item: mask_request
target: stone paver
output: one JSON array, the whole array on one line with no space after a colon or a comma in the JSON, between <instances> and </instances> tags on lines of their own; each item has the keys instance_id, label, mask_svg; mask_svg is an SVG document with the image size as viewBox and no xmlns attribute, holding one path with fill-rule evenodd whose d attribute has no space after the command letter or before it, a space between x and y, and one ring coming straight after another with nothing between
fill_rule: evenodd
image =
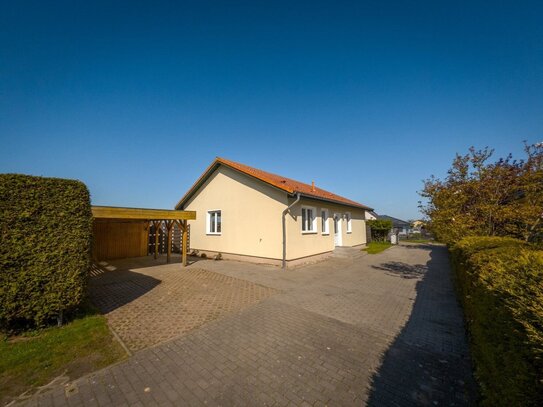
<instances>
[{"instance_id":1,"label":"stone paver","mask_svg":"<svg viewBox=\"0 0 543 407\"><path fill-rule=\"evenodd\" d=\"M99 273L92 277L89 286L90 299L106 316L111 327L131 351L136 351L178 336L194 329L205 323L231 312L243 309L275 294L278 290L221 274L196 268L192 268L182 271L178 263L151 267L133 267L134 261L117 261L107 267L116 267L115 271ZM154 259L144 258L135 261L145 265L154 264Z\"/></svg>"},{"instance_id":2,"label":"stone paver","mask_svg":"<svg viewBox=\"0 0 543 407\"><path fill-rule=\"evenodd\" d=\"M68 388L57 388L29 401L29 405L61 406L146 405L300 405L371 405L380 406L443 405L468 405L474 401L473 381L460 310L454 296L445 248L436 246L399 246L377 255L338 257L310 266L286 272L274 267L249 265L245 263L202 261L189 267L277 289L275 295L217 319L174 339L138 352L129 360L72 382Z\"/></svg>"}]
</instances>

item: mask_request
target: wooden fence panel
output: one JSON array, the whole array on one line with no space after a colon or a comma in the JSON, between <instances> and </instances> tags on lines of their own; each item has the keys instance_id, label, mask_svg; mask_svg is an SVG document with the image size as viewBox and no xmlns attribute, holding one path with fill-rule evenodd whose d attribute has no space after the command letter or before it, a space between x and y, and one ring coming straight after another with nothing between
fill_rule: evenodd
<instances>
[{"instance_id":1,"label":"wooden fence panel","mask_svg":"<svg viewBox=\"0 0 543 407\"><path fill-rule=\"evenodd\" d=\"M172 228L172 238L171 242L172 248L172 253L181 253L182 241L182 232L176 223ZM166 226L162 224L159 229L159 254L165 254L167 251L167 233ZM147 254L151 255L154 254L155 238L155 227L151 224L149 228L148 247ZM190 232L187 236L187 240L189 240ZM189 246L189 241L187 241L187 249ZM190 231L190 225L188 225L188 230Z\"/></svg>"},{"instance_id":2,"label":"wooden fence panel","mask_svg":"<svg viewBox=\"0 0 543 407\"><path fill-rule=\"evenodd\" d=\"M93 227L94 231L93 246L93 258L97 260L104 260L143 256L147 255L148 231L148 221L136 222L123 222L109 221L105 222L95 221Z\"/></svg>"},{"instance_id":3,"label":"wooden fence panel","mask_svg":"<svg viewBox=\"0 0 543 407\"><path fill-rule=\"evenodd\" d=\"M167 231L165 226L163 222L161 222L158 231L159 235L158 240L158 254L165 254L167 250L166 242L167 238ZM148 242L148 247L147 254L152 255L155 251L155 232L156 234L155 226L152 222L149 227Z\"/></svg>"}]
</instances>

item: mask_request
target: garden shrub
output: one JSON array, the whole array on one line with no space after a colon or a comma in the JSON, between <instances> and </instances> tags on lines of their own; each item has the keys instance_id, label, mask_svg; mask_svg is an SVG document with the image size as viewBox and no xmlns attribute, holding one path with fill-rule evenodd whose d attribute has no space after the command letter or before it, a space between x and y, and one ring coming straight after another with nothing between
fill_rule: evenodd
<instances>
[{"instance_id":1,"label":"garden shrub","mask_svg":"<svg viewBox=\"0 0 543 407\"><path fill-rule=\"evenodd\" d=\"M489 237L469 237L462 240L451 248L452 259L458 289L463 306L469 332L476 377L480 385L483 405L494 406L539 406L543 405L543 251L522 241L509 238Z\"/></svg>"},{"instance_id":2,"label":"garden shrub","mask_svg":"<svg viewBox=\"0 0 543 407\"><path fill-rule=\"evenodd\" d=\"M90 253L92 234L92 217L89 192L85 185L80 181L11 174L0 174L0 329L4 331L18 326L39 327L77 306L84 297L86 282L90 265Z\"/></svg>"},{"instance_id":3,"label":"garden shrub","mask_svg":"<svg viewBox=\"0 0 543 407\"><path fill-rule=\"evenodd\" d=\"M390 232L393 226L393 221L386 219L376 219L372 220L367 220L367 224L369 225L371 232L371 239L377 241L383 242L387 240L388 233Z\"/></svg>"}]
</instances>

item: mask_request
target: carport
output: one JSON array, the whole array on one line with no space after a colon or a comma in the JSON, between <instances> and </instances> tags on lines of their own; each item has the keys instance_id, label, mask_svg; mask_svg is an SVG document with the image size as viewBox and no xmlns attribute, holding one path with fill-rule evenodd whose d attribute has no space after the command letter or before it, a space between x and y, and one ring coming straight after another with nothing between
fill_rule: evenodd
<instances>
[{"instance_id":1,"label":"carport","mask_svg":"<svg viewBox=\"0 0 543 407\"><path fill-rule=\"evenodd\" d=\"M153 226L155 231L154 258L158 258L159 247L158 243L159 235L158 230L164 225L167 232L167 262L170 263L172 247L172 232L175 227L179 228L181 235L181 245L180 245L182 264L186 267L190 238L190 227L187 220L196 220L196 212L176 210L131 208L104 206L92 206L93 221L93 259L98 260L105 260L144 256L148 254L149 227Z\"/></svg>"}]
</instances>

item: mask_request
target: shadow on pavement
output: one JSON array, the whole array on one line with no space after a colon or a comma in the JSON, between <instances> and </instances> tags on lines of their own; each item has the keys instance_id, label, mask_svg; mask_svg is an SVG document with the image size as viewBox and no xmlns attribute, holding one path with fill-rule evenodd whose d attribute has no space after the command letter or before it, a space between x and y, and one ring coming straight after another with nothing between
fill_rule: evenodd
<instances>
[{"instance_id":1,"label":"shadow on pavement","mask_svg":"<svg viewBox=\"0 0 543 407\"><path fill-rule=\"evenodd\" d=\"M401 241L399 246L409 249L415 249L431 251L437 245L426 243L412 243L408 241Z\"/></svg>"},{"instance_id":2,"label":"shadow on pavement","mask_svg":"<svg viewBox=\"0 0 543 407\"><path fill-rule=\"evenodd\" d=\"M145 269L160 266L167 266L178 267L178 270L182 270L181 257L179 253L172 253L170 263L167 263L167 256L164 254L160 254L157 259L150 255L139 257L134 257L128 258L94 262L90 273L91 277L97 276L105 272L112 271L119 271ZM198 257L189 255L187 258L188 265L192 264L200 260L205 260Z\"/></svg>"},{"instance_id":3,"label":"shadow on pavement","mask_svg":"<svg viewBox=\"0 0 543 407\"><path fill-rule=\"evenodd\" d=\"M431 246L430 259L426 265L412 265L396 262L384 263L374 268L404 278L417 278L416 289L416 298L408 321L382 357L381 365L372 378L368 406L433 406L437 405L462 406L475 404L476 392L462 314L454 292L446 247Z\"/></svg>"},{"instance_id":4,"label":"shadow on pavement","mask_svg":"<svg viewBox=\"0 0 543 407\"><path fill-rule=\"evenodd\" d=\"M161 280L152 277L147 275L128 270L123 270L109 271L97 268L95 264L89 280L88 291L89 299L103 314L108 313L122 306L131 302L149 292L161 283Z\"/></svg>"},{"instance_id":5,"label":"shadow on pavement","mask_svg":"<svg viewBox=\"0 0 543 407\"><path fill-rule=\"evenodd\" d=\"M392 261L392 262L383 263L377 266L372 266L372 268L385 271L390 275L399 276L399 277L409 279L422 277L428 270L427 266L423 265L413 265L401 262Z\"/></svg>"}]
</instances>

